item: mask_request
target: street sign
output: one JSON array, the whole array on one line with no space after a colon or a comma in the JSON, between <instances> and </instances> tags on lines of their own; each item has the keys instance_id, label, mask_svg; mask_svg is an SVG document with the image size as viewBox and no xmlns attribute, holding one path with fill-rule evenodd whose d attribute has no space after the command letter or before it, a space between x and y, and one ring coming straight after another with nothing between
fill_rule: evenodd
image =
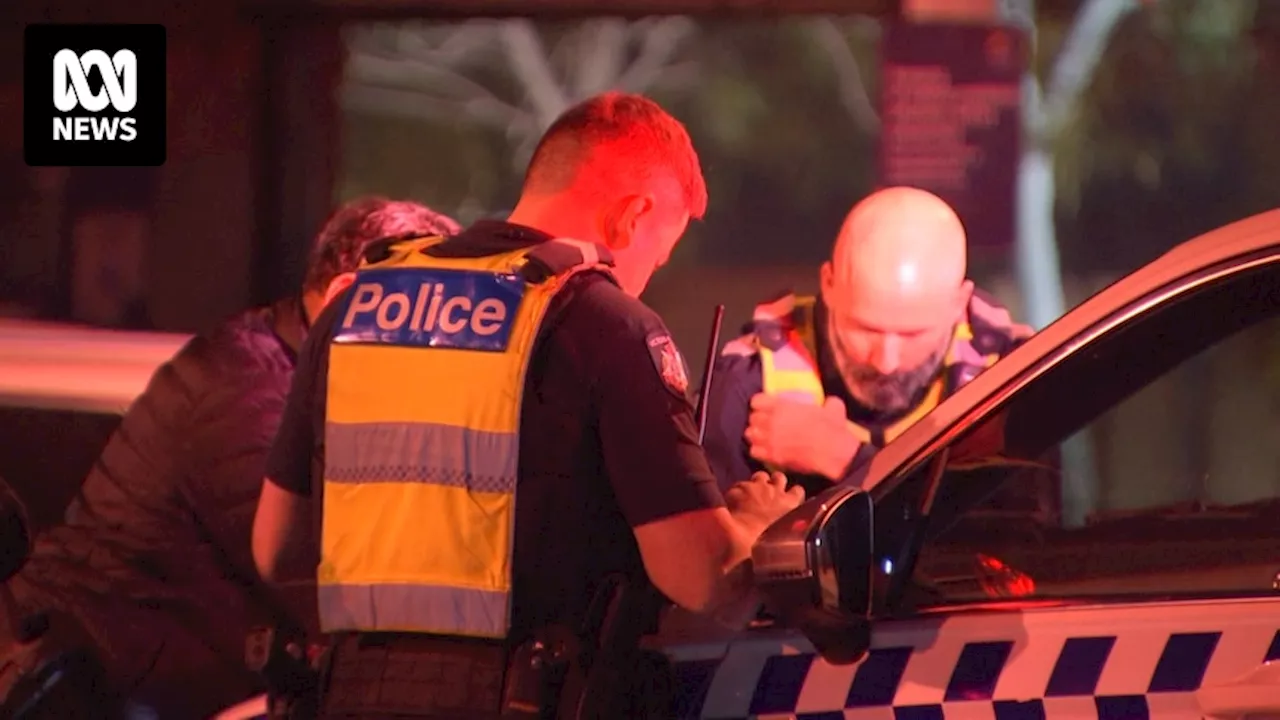
<instances>
[{"instance_id":1,"label":"street sign","mask_svg":"<svg viewBox=\"0 0 1280 720\"><path fill-rule=\"evenodd\" d=\"M880 102L882 125L879 149L879 186L909 185L931 191L950 203L965 224L973 250L1007 250L1014 244L1016 184L1021 142L1020 82L1027 60L1025 35L1020 29L999 25L960 23L953 24L900 22L888 24L882 41Z\"/></svg>"}]
</instances>

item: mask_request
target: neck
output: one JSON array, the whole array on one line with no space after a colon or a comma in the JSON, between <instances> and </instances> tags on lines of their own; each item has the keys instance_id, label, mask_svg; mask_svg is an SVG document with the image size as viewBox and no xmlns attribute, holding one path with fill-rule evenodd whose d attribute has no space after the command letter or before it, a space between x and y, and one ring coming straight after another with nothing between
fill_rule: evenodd
<instances>
[{"instance_id":1,"label":"neck","mask_svg":"<svg viewBox=\"0 0 1280 720\"><path fill-rule=\"evenodd\" d=\"M576 202L571 198L529 197L522 197L508 217L507 222L533 228L558 238L568 238L605 245L594 220L594 213L582 213L582 203Z\"/></svg>"},{"instance_id":2,"label":"neck","mask_svg":"<svg viewBox=\"0 0 1280 720\"><path fill-rule=\"evenodd\" d=\"M314 324L317 318L324 308L325 302L325 298L324 294L313 290L307 290L301 295L302 310L307 326L309 327Z\"/></svg>"}]
</instances>

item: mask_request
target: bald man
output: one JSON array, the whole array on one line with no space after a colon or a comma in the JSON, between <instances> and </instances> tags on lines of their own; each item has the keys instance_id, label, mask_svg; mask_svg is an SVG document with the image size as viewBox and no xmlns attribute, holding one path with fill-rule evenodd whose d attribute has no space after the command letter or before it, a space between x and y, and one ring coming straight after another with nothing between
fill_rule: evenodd
<instances>
[{"instance_id":1,"label":"bald man","mask_svg":"<svg viewBox=\"0 0 1280 720\"><path fill-rule=\"evenodd\" d=\"M820 270L821 298L787 295L757 307L746 335L727 344L718 360L708 403L707 455L720 482L727 485L760 469L782 470L810 496L842 480L856 481L872 455L949 395L1031 335L1031 329L1014 324L1007 310L977 291L966 277L966 240L964 227L954 211L936 195L915 188L893 187L873 193L855 206L841 228L832 257Z\"/></svg>"}]
</instances>

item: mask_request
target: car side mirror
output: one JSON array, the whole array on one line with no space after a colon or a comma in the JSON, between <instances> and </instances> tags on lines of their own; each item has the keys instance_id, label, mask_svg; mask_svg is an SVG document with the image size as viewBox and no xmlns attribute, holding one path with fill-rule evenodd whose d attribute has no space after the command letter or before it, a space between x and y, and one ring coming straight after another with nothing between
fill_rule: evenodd
<instances>
[{"instance_id":1,"label":"car side mirror","mask_svg":"<svg viewBox=\"0 0 1280 720\"><path fill-rule=\"evenodd\" d=\"M765 597L767 607L781 622L802 632L822 657L832 664L848 664L860 660L869 648L870 640L874 558L873 503L869 495L857 487L838 486L821 493L775 522L761 536L752 550L754 582Z\"/></svg>"},{"instance_id":2,"label":"car side mirror","mask_svg":"<svg viewBox=\"0 0 1280 720\"><path fill-rule=\"evenodd\" d=\"M30 556L32 549L32 541L26 506L7 482L0 478L0 582L5 582L19 572L24 566Z\"/></svg>"}]
</instances>

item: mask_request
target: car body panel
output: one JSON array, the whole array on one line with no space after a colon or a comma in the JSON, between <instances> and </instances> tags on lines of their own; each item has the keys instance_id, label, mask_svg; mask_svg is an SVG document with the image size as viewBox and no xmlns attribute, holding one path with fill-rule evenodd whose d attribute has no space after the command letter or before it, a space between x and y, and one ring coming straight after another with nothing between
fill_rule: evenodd
<instances>
[{"instance_id":1,"label":"car body panel","mask_svg":"<svg viewBox=\"0 0 1280 720\"><path fill-rule=\"evenodd\" d=\"M68 504L127 409L148 384L156 369L172 357L190 338L182 334L107 330L69 324L0 319L0 438L0 475L10 484L27 506L32 531L39 531L60 521Z\"/></svg>"},{"instance_id":2,"label":"car body panel","mask_svg":"<svg viewBox=\"0 0 1280 720\"><path fill-rule=\"evenodd\" d=\"M665 645L680 677L677 718L970 718L1089 718L1202 717L1195 691L1230 684L1280 656L1280 598L1101 604L1074 602L997 603L952 608L906 620L883 620L874 624L871 652L856 664L836 666L817 656L808 641L792 631L768 629Z\"/></svg>"},{"instance_id":3,"label":"car body panel","mask_svg":"<svg viewBox=\"0 0 1280 720\"><path fill-rule=\"evenodd\" d=\"M135 398L143 391L156 369L175 355L191 337L183 334L108 330L67 324L8 320L0 320L0 406L55 409L122 415Z\"/></svg>"}]
</instances>

